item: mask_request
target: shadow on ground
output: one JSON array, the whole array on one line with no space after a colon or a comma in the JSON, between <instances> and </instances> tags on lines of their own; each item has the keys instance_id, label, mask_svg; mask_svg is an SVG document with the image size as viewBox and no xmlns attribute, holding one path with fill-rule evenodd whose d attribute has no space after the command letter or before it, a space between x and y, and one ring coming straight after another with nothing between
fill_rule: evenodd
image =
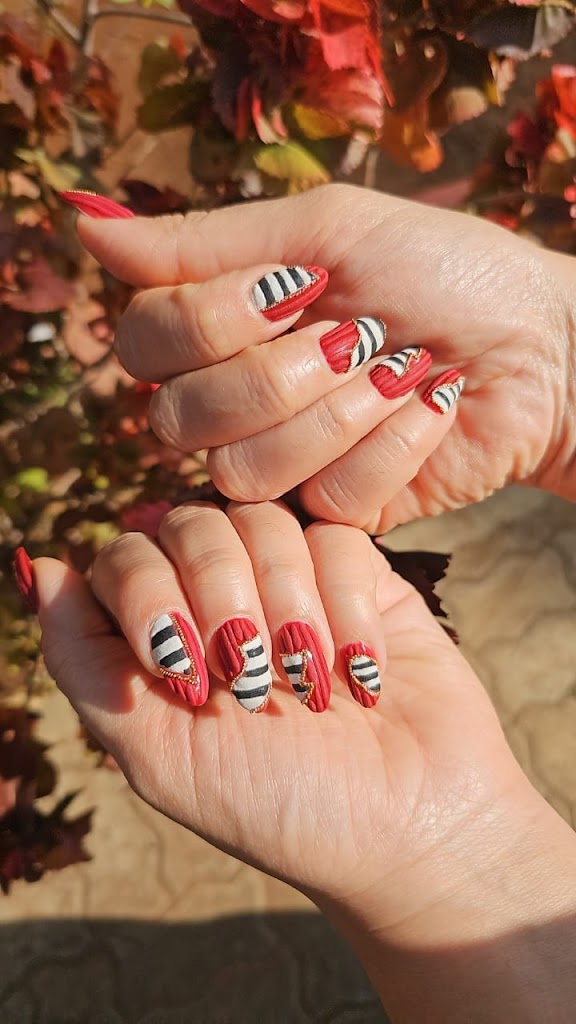
<instances>
[{"instance_id":1,"label":"shadow on ground","mask_svg":"<svg viewBox=\"0 0 576 1024\"><path fill-rule=\"evenodd\" d=\"M386 1018L362 970L350 951L322 918L312 914L239 915L200 924L113 920L33 920L0 926L0 1019L3 1024L386 1024Z\"/></svg>"}]
</instances>

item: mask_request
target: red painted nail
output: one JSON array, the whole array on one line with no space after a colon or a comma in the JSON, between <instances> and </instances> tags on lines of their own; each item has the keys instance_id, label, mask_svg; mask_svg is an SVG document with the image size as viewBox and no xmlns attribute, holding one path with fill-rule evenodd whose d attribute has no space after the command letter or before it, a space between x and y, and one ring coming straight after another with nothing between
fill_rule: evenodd
<instances>
[{"instance_id":1,"label":"red painted nail","mask_svg":"<svg viewBox=\"0 0 576 1024\"><path fill-rule=\"evenodd\" d=\"M58 192L60 199L76 208L81 213L95 219L130 219L135 216L128 208L106 197L91 192L79 190Z\"/></svg>"},{"instance_id":2,"label":"red painted nail","mask_svg":"<svg viewBox=\"0 0 576 1024\"><path fill-rule=\"evenodd\" d=\"M386 327L382 320L377 318L365 317L351 320L338 326L321 337L320 344L325 357L332 370L337 374L345 373L360 366L371 358L384 347L386 339Z\"/></svg>"},{"instance_id":3,"label":"red painted nail","mask_svg":"<svg viewBox=\"0 0 576 1024\"><path fill-rule=\"evenodd\" d=\"M150 637L152 657L171 689L186 702L196 707L203 705L208 698L209 686L208 669L197 638L191 626L179 612L171 612L160 616L153 624Z\"/></svg>"},{"instance_id":4,"label":"red painted nail","mask_svg":"<svg viewBox=\"0 0 576 1024\"><path fill-rule=\"evenodd\" d=\"M30 612L37 613L39 609L39 600L37 591L35 575L32 561L29 556L24 547L20 545L15 552L13 563L13 567L16 584Z\"/></svg>"},{"instance_id":5,"label":"red painted nail","mask_svg":"<svg viewBox=\"0 0 576 1024\"><path fill-rule=\"evenodd\" d=\"M370 372L370 380L384 398L390 400L402 397L410 393L425 377L430 367L432 360L430 353L425 348L415 347L408 347L399 352L389 356L377 364Z\"/></svg>"},{"instance_id":6,"label":"red painted nail","mask_svg":"<svg viewBox=\"0 0 576 1024\"><path fill-rule=\"evenodd\" d=\"M252 713L262 712L268 703L272 686L272 677L268 660L260 635L254 623L246 618L236 618L227 621L216 631L216 642L224 674L233 694L241 707Z\"/></svg>"},{"instance_id":7,"label":"red painted nail","mask_svg":"<svg viewBox=\"0 0 576 1024\"><path fill-rule=\"evenodd\" d=\"M421 398L428 408L441 415L448 413L461 396L465 385L465 379L459 371L453 369L446 371L430 383Z\"/></svg>"},{"instance_id":8,"label":"red painted nail","mask_svg":"<svg viewBox=\"0 0 576 1024\"><path fill-rule=\"evenodd\" d=\"M376 704L380 696L381 688L381 681L378 666L373 648L363 643L351 643L341 648L340 652L347 674L350 691L355 700L366 708L371 708Z\"/></svg>"},{"instance_id":9,"label":"red painted nail","mask_svg":"<svg viewBox=\"0 0 576 1024\"><path fill-rule=\"evenodd\" d=\"M294 691L300 701L314 712L324 712L328 706L331 694L330 673L316 632L305 622L289 622L282 626L278 635L281 661Z\"/></svg>"},{"instance_id":10,"label":"red painted nail","mask_svg":"<svg viewBox=\"0 0 576 1024\"><path fill-rule=\"evenodd\" d=\"M328 273L322 268L311 266L292 266L267 274L257 282L252 291L253 299L259 311L269 320L274 322L288 317L310 305L326 288L328 281Z\"/></svg>"}]
</instances>

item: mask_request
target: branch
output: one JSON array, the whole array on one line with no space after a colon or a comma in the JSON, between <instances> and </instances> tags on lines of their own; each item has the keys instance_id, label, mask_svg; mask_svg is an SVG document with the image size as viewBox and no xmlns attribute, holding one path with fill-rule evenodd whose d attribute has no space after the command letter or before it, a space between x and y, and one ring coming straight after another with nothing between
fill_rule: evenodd
<instances>
[{"instance_id":1,"label":"branch","mask_svg":"<svg viewBox=\"0 0 576 1024\"><path fill-rule=\"evenodd\" d=\"M114 17L121 17L125 19L140 19L146 21L157 22L168 25L176 25L182 27L192 28L193 26L189 18L185 15L172 15L142 11L115 9L104 9L96 12L91 18L91 27L100 19Z\"/></svg>"},{"instance_id":2,"label":"branch","mask_svg":"<svg viewBox=\"0 0 576 1024\"><path fill-rule=\"evenodd\" d=\"M80 45L81 41L81 32L63 15L58 11L53 8L51 0L37 0L41 11L47 15L76 46Z\"/></svg>"}]
</instances>

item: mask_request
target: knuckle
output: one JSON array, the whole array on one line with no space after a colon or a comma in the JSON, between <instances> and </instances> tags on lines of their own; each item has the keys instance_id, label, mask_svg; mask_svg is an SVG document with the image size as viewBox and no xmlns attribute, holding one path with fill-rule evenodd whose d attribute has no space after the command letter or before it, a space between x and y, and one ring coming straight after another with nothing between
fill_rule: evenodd
<instances>
[{"instance_id":1,"label":"knuckle","mask_svg":"<svg viewBox=\"0 0 576 1024\"><path fill-rule=\"evenodd\" d=\"M117 357L123 368L138 379L145 379L142 375L143 369L141 365L141 346L138 342L142 332L139 327L145 314L144 308L146 301L144 293L134 295L128 306L120 318L115 330L114 347Z\"/></svg>"},{"instance_id":2,"label":"knuckle","mask_svg":"<svg viewBox=\"0 0 576 1024\"><path fill-rule=\"evenodd\" d=\"M184 399L181 385L175 386L172 382L168 382L151 395L148 410L148 420L150 428L162 443L168 447L183 451L189 450L188 443L188 438L183 426L186 420L182 407Z\"/></svg>"},{"instance_id":3,"label":"knuckle","mask_svg":"<svg viewBox=\"0 0 576 1024\"><path fill-rule=\"evenodd\" d=\"M275 491L271 483L254 454L250 442L239 441L211 451L208 457L208 469L215 485L226 497L239 502L259 502L278 497L279 493Z\"/></svg>"},{"instance_id":4,"label":"knuckle","mask_svg":"<svg viewBox=\"0 0 576 1024\"><path fill-rule=\"evenodd\" d=\"M92 567L91 582L93 589L98 590L110 577L112 573L116 576L120 568L123 582L129 584L133 576L140 569L141 559L138 554L144 535L140 533L131 532L122 535L112 541L97 553Z\"/></svg>"},{"instance_id":5,"label":"knuckle","mask_svg":"<svg viewBox=\"0 0 576 1024\"><path fill-rule=\"evenodd\" d=\"M210 300L210 285L199 286L184 284L173 289L171 296L171 302L175 314L173 318L178 327L179 334L178 345L188 358L194 356L194 365L213 364L221 360L226 351L226 335L221 312L222 304Z\"/></svg>"},{"instance_id":6,"label":"knuckle","mask_svg":"<svg viewBox=\"0 0 576 1024\"><path fill-rule=\"evenodd\" d=\"M357 490L352 487L353 481L347 483L343 475L334 471L327 478L303 485L301 496L306 509L312 514L333 523L360 525L361 519L361 513L358 507L358 501Z\"/></svg>"},{"instance_id":7,"label":"knuckle","mask_svg":"<svg viewBox=\"0 0 576 1024\"><path fill-rule=\"evenodd\" d=\"M313 409L316 423L316 430L321 436L322 440L341 442L347 439L356 419L352 409L346 407L337 393L334 395L326 396L316 403Z\"/></svg>"},{"instance_id":8,"label":"knuckle","mask_svg":"<svg viewBox=\"0 0 576 1024\"><path fill-rule=\"evenodd\" d=\"M293 416L295 406L294 397L297 393L297 381L289 366L275 358L267 346L264 350L254 349L247 368L246 379L249 383L251 401L256 404L269 424L274 425L284 422Z\"/></svg>"}]
</instances>

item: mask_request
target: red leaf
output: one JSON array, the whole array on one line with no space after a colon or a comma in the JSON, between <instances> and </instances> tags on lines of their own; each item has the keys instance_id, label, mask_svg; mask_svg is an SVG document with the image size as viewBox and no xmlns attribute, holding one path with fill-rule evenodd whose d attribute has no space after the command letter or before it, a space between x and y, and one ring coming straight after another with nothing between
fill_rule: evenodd
<instances>
[{"instance_id":1,"label":"red leaf","mask_svg":"<svg viewBox=\"0 0 576 1024\"><path fill-rule=\"evenodd\" d=\"M170 502L162 500L154 503L142 503L122 510L120 518L123 527L129 531L141 532L150 537L156 537L158 530L163 519L173 506Z\"/></svg>"}]
</instances>

